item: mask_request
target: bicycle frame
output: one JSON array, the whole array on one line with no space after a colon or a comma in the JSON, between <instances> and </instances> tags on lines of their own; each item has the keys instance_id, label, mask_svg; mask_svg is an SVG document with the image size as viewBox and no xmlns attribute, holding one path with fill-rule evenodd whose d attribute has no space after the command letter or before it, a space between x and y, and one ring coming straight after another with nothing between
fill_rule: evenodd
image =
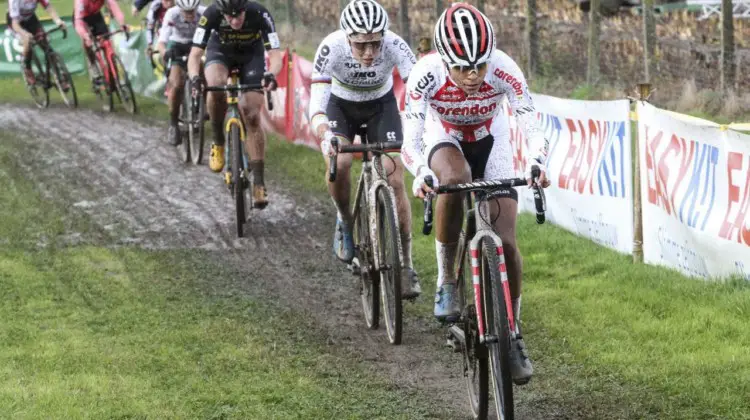
<instances>
[{"instance_id":1,"label":"bicycle frame","mask_svg":"<svg viewBox=\"0 0 750 420\"><path fill-rule=\"evenodd\" d=\"M355 194L355 206L352 219L356 220L360 210L360 197L366 190L367 198L367 202L369 213L369 233L370 239L373 249L379 249L379 236L376 229L377 225L376 200L376 195L378 188L386 188L387 191L393 203L396 203L395 193L385 177L382 175L384 170L382 163L380 153L373 153L372 159L369 158L369 153L365 152L362 155L363 168L358 183L357 190ZM400 235L396 235L396 239L399 258L402 267L403 265L403 255ZM373 252L375 269L379 271L381 269L380 252ZM398 215L396 210L396 206L390 209L393 213L398 226ZM347 146L342 146L343 151ZM373 178L373 168L375 173Z\"/></svg>"},{"instance_id":2,"label":"bicycle frame","mask_svg":"<svg viewBox=\"0 0 750 420\"><path fill-rule=\"evenodd\" d=\"M496 244L495 251L498 258L499 269L510 333L511 338L515 339L516 331L508 278L503 248L502 239L490 228L484 227L481 229L477 229L473 237L469 242L469 250L471 258L472 279L476 312L480 343L486 343L485 331L484 310L482 299L482 286L480 252L479 248L481 240L485 238L489 238ZM483 205L487 202L481 199L477 205Z\"/></svg>"},{"instance_id":3,"label":"bicycle frame","mask_svg":"<svg viewBox=\"0 0 750 420\"><path fill-rule=\"evenodd\" d=\"M225 119L225 135L229 133L232 125L237 125L239 129L241 142L244 144L246 138L246 134L244 124L242 123L241 116L239 112L239 90L230 90L227 96L227 102L228 106ZM235 86L239 86L239 76L234 72L230 74L230 85Z\"/></svg>"}]
</instances>

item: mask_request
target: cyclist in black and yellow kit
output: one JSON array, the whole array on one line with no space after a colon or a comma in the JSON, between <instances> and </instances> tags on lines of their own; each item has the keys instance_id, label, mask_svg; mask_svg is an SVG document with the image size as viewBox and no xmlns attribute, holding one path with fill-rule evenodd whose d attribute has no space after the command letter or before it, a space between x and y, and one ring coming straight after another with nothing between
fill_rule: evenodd
<instances>
[{"instance_id":1,"label":"cyclist in black and yellow kit","mask_svg":"<svg viewBox=\"0 0 750 420\"><path fill-rule=\"evenodd\" d=\"M188 74L193 86L200 86L201 80L199 76L202 54L206 50L205 76L208 86L220 86L226 84L230 69L239 69L241 84L263 83L266 90L276 89L275 76L282 68L282 56L279 50L280 43L272 16L265 7L253 1L245 0L217 0L203 13L193 38L193 44L188 61ZM265 144L265 135L260 125L260 112L264 99L262 92L250 91L243 94L240 103L240 108L247 130L246 148L250 160L249 165L253 175L253 201L256 208L264 208L269 203L263 179ZM226 109L225 92L208 92L207 107L212 124L214 135L209 164L211 171L220 172L224 166L224 137L223 122ZM265 54L268 50L270 65L267 72L265 66Z\"/></svg>"}]
</instances>

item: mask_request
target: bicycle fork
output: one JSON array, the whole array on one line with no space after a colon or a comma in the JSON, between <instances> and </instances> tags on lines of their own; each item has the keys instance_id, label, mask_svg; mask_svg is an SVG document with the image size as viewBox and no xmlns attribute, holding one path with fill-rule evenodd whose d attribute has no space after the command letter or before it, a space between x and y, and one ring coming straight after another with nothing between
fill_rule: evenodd
<instances>
[{"instance_id":1,"label":"bicycle fork","mask_svg":"<svg viewBox=\"0 0 750 420\"><path fill-rule=\"evenodd\" d=\"M239 116L233 113L227 117L224 125L225 127L225 133L231 133L231 127L233 124L238 127L239 131L241 145L240 146L240 151L242 158L243 168L248 168L248 163L246 153L243 152L245 146L246 134L245 132ZM234 182L235 183L238 181L232 179L231 170L232 154L231 156L232 143L231 136L227 135L225 142L225 164L224 171L225 182L230 191ZM248 174L242 174L246 177Z\"/></svg>"},{"instance_id":2,"label":"bicycle fork","mask_svg":"<svg viewBox=\"0 0 750 420\"><path fill-rule=\"evenodd\" d=\"M502 242L497 234L490 230L483 229L476 232L470 243L470 248L472 275L476 311L480 343L494 342L498 342L498 337L493 335L486 334L484 317L485 312L482 297L481 268L479 245L482 239L487 237L493 240L496 245L495 250L498 260L498 270L500 273L503 295L502 297L505 301L505 305L510 332L510 337L515 339L515 322L512 305L510 299L510 291L503 249ZM493 295L492 298L498 298Z\"/></svg>"}]
</instances>

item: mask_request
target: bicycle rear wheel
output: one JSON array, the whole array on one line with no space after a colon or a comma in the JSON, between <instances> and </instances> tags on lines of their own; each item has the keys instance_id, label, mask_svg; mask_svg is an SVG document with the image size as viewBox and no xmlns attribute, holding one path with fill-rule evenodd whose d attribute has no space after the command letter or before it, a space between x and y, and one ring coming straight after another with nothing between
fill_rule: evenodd
<instances>
[{"instance_id":1,"label":"bicycle rear wheel","mask_svg":"<svg viewBox=\"0 0 750 420\"><path fill-rule=\"evenodd\" d=\"M46 108L49 104L49 99L48 82L46 79L44 69L33 47L31 51L31 68L34 74L35 84L29 84L24 74L25 65L21 62L21 71L24 82L35 103L38 108Z\"/></svg>"},{"instance_id":2,"label":"bicycle rear wheel","mask_svg":"<svg viewBox=\"0 0 750 420\"><path fill-rule=\"evenodd\" d=\"M367 327L372 330L379 328L380 306L380 294L379 290L380 282L375 276L373 265L372 247L369 235L369 211L364 184L359 184L362 189L360 193L358 207L358 213L354 223L354 238L357 242L356 247L357 258L359 266L360 278L360 296Z\"/></svg>"},{"instance_id":3,"label":"bicycle rear wheel","mask_svg":"<svg viewBox=\"0 0 750 420\"><path fill-rule=\"evenodd\" d=\"M496 253L497 246L491 238L484 238L479 248L481 255L481 269L484 311L486 328L484 333L495 338L494 342L486 342L488 354L493 392L498 420L513 420L514 416L513 386L510 368L510 334L503 288L501 282L501 276L499 270L498 257Z\"/></svg>"},{"instance_id":4,"label":"bicycle rear wheel","mask_svg":"<svg viewBox=\"0 0 750 420\"><path fill-rule=\"evenodd\" d=\"M247 205L245 193L247 187L244 175L245 172L243 163L242 152L242 142L240 138L240 129L236 124L232 124L230 130L230 134L229 138L231 151L231 164L232 192L235 200L237 237L243 237L244 233L244 226L246 221Z\"/></svg>"},{"instance_id":5,"label":"bicycle rear wheel","mask_svg":"<svg viewBox=\"0 0 750 420\"><path fill-rule=\"evenodd\" d=\"M205 93L201 92L201 96L194 100L198 103L196 107L191 106L191 119L192 125L189 129L188 133L193 163L197 165L201 164L203 155L205 130L205 122L204 118L206 102Z\"/></svg>"},{"instance_id":6,"label":"bicycle rear wheel","mask_svg":"<svg viewBox=\"0 0 750 420\"><path fill-rule=\"evenodd\" d=\"M462 320L462 329L464 333L464 341L462 350L464 365L464 372L471 410L474 419L486 419L488 414L489 390L489 367L486 346L479 342L479 334L476 313L476 307L473 300L474 293L472 280L471 261L468 246L468 241L473 236L473 232L462 231L458 246L456 271L457 285L460 295L460 302L463 309ZM471 219L472 215L467 216Z\"/></svg>"},{"instance_id":7,"label":"bicycle rear wheel","mask_svg":"<svg viewBox=\"0 0 750 420\"><path fill-rule=\"evenodd\" d=\"M396 345L401 344L402 338L402 319L401 266L398 243L399 232L394 213L394 205L386 187L379 187L376 194L376 207L379 239L378 244L380 260L380 289L387 332L390 343Z\"/></svg>"},{"instance_id":8,"label":"bicycle rear wheel","mask_svg":"<svg viewBox=\"0 0 750 420\"><path fill-rule=\"evenodd\" d=\"M78 106L78 100L76 90L72 78L62 57L57 52L51 52L50 55L49 60L51 68L51 73L56 86L64 102L68 107L75 108Z\"/></svg>"},{"instance_id":9,"label":"bicycle rear wheel","mask_svg":"<svg viewBox=\"0 0 750 420\"><path fill-rule=\"evenodd\" d=\"M116 78L115 82L117 91L120 101L124 104L127 111L132 114L137 113L137 106L135 96L124 66L119 57L115 54L113 54L112 60L115 66L113 70L115 74Z\"/></svg>"}]
</instances>

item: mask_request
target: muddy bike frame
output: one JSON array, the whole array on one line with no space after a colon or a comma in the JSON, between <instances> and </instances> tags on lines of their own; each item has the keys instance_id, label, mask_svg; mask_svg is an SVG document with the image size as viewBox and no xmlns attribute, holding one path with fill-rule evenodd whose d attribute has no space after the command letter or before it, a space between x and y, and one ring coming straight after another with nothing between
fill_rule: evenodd
<instances>
[{"instance_id":1,"label":"muddy bike frame","mask_svg":"<svg viewBox=\"0 0 750 420\"><path fill-rule=\"evenodd\" d=\"M44 56L44 69L40 68L42 79L36 81L45 91L45 97L42 104L38 102L35 94L31 92L37 105L41 107L47 107L49 104L49 96L47 91L53 87L52 75L54 75L55 84L63 97L63 99L67 106L77 107L78 103L74 83L61 55L58 54L50 45L48 36L57 31L62 31L63 35L63 39L67 39L67 30L60 25L48 31L41 30L35 34L31 41L31 48L29 53L33 62L39 67L41 67L33 47L37 46L41 49ZM65 78L65 82L69 84L68 90L72 92L73 96L72 101L68 99L62 86L61 77ZM29 87L30 91L36 87Z\"/></svg>"},{"instance_id":2,"label":"muddy bike frame","mask_svg":"<svg viewBox=\"0 0 750 420\"><path fill-rule=\"evenodd\" d=\"M459 297L462 306L460 318L449 325L449 337L459 342L464 352L464 369L467 374L470 362L479 362L478 367L471 366L474 375L478 374L479 388L477 391L467 378L471 406L475 418L487 417L488 392L488 370L485 350L490 353L493 389L498 418L502 420L514 418L512 381L509 369L510 345L517 336L516 321L514 315L502 241L492 225L482 217L481 209L488 210L487 202L496 197L494 193L515 187L528 186L525 178L512 178L503 180L483 181L439 186L425 201L423 234L428 235L432 229L432 199L435 194L458 193L472 193L474 200L468 195L462 197L465 204L465 223L459 243L458 263L456 269L456 275ZM542 187L533 184L537 223L541 224L545 222L546 200ZM463 270L467 243L468 247L474 301L466 300ZM537 179L540 171L535 165L532 169L532 178ZM487 305L496 311L495 315L490 314ZM432 178L428 177L426 184L432 186ZM487 324L489 318L493 319L492 325ZM473 327L478 331L475 336ZM494 319L496 314L501 319ZM494 334L489 330L495 328ZM482 252L482 242L485 246Z\"/></svg>"},{"instance_id":3,"label":"muddy bike frame","mask_svg":"<svg viewBox=\"0 0 750 420\"><path fill-rule=\"evenodd\" d=\"M373 272L379 274L378 285L372 280L372 297L368 315L368 305L363 295L363 302L367 324L372 329L377 328L379 304L377 297L379 288L381 294L387 292L382 288L386 286L382 280L383 273L393 269L396 277L394 295L394 326L387 322L387 330L391 344L400 344L402 327L401 316L402 312L401 291L401 282L406 280L401 277L401 269L403 265L403 254L400 234L398 213L395 205L396 201L395 193L387 178L382 162L382 154L388 152L400 152L402 142L389 141L371 143L366 140L366 130L364 126L358 128L358 133L363 143L355 145L339 145L338 138L334 138L331 143L331 147L335 148L339 153L362 153L362 170L357 185L352 215L355 225L361 211L367 211L369 244L371 248L372 266L368 266L371 261L360 261L360 274L364 272ZM399 267L388 267L387 262L381 260L378 215L377 207L378 203L377 194L380 189L387 191L388 200L392 205L386 210L392 213L396 231L393 239L396 243L398 262ZM329 181L334 182L337 175L337 157L332 155L329 159ZM367 209L362 208L361 199L364 195ZM390 314L386 313L386 320L390 321ZM357 249L365 244L356 244ZM384 300L383 305L390 304Z\"/></svg>"},{"instance_id":4,"label":"muddy bike frame","mask_svg":"<svg viewBox=\"0 0 750 420\"><path fill-rule=\"evenodd\" d=\"M96 93L105 104L105 110L110 111L114 110L113 101L113 94L117 94L118 98L121 103L129 103L133 106L126 106L126 110L132 114L137 113L137 103L127 73L122 65L122 74L119 73L116 63L122 63L121 59L117 55L112 44L110 36L120 33L124 33L126 38L129 39L129 33L122 28L114 31L99 35L94 36L89 27L88 29L92 42L92 49L96 59L96 63L91 63L98 66L104 79L104 85L107 98L102 97L99 87L101 86L92 79L92 84Z\"/></svg>"}]
</instances>

